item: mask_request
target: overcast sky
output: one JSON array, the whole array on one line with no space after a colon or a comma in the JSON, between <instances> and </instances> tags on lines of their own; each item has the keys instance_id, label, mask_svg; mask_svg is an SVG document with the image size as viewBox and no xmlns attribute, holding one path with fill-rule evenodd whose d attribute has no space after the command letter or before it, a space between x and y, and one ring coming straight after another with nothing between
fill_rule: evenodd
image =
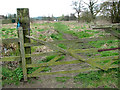
<instances>
[{"instance_id":1,"label":"overcast sky","mask_svg":"<svg viewBox=\"0 0 120 90\"><path fill-rule=\"evenodd\" d=\"M52 16L53 13L53 16L61 16L62 14L67 15L71 14L69 13L73 13L75 12L72 8L72 6L69 6L73 3L71 2L76 0L1 0L0 3L1 3L0 6L0 15L5 15L10 13L13 14L17 12L16 9L19 8L29 8L30 12L30 17L45 16ZM105 0L98 0L100 2ZM83 0L86 2L89 0Z\"/></svg>"}]
</instances>

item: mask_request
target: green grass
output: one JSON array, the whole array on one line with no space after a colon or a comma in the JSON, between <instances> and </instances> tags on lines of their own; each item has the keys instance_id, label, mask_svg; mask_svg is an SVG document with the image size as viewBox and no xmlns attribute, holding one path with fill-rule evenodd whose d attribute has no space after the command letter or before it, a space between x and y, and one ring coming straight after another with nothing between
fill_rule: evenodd
<instances>
[{"instance_id":1,"label":"green grass","mask_svg":"<svg viewBox=\"0 0 120 90\"><path fill-rule=\"evenodd\" d=\"M38 39L45 39L47 37L44 35L40 34Z\"/></svg>"},{"instance_id":2,"label":"green grass","mask_svg":"<svg viewBox=\"0 0 120 90\"><path fill-rule=\"evenodd\" d=\"M58 34L51 34L50 37L54 40L64 40L63 37L64 36L60 33Z\"/></svg>"},{"instance_id":3,"label":"green grass","mask_svg":"<svg viewBox=\"0 0 120 90\"><path fill-rule=\"evenodd\" d=\"M66 33L70 34L74 36L77 36L79 38L84 38L89 37L94 35L95 34L90 34L85 32L85 31L78 32L70 30L68 26L63 24L59 22L60 23L55 23L54 25L54 29L58 31L60 33ZM76 28L72 28L75 29L79 29L81 27L74 27ZM87 29L85 27L84 25L84 29Z\"/></svg>"},{"instance_id":4,"label":"green grass","mask_svg":"<svg viewBox=\"0 0 120 90\"><path fill-rule=\"evenodd\" d=\"M22 68L19 68L19 67L14 70L11 70L6 67L2 67L2 76L3 74L2 81L3 79L2 84L3 86L7 84L12 84L19 85L20 84L20 80L24 77L23 76Z\"/></svg>"},{"instance_id":5,"label":"green grass","mask_svg":"<svg viewBox=\"0 0 120 90\"><path fill-rule=\"evenodd\" d=\"M10 29L12 28L2 28L2 32L0 32L1 35L2 33L2 38L16 38L18 36L17 31L17 29L15 28Z\"/></svg>"},{"instance_id":6,"label":"green grass","mask_svg":"<svg viewBox=\"0 0 120 90\"><path fill-rule=\"evenodd\" d=\"M51 38L53 38L53 40L64 40L63 37L63 32L67 31L69 29L68 26L65 25L59 22L58 23L54 23L53 25L55 30L59 31L58 32L58 34L53 34L52 33Z\"/></svg>"},{"instance_id":7,"label":"green grass","mask_svg":"<svg viewBox=\"0 0 120 90\"><path fill-rule=\"evenodd\" d=\"M105 49L116 48L118 44L118 40L100 40L98 41L90 41L88 44L96 48L100 48L100 49L104 48ZM112 50L111 51L107 51L99 52L94 53L95 54L100 54L101 57L112 56L114 56L119 55L118 51ZM103 47L104 43L105 44L109 45L107 47ZM93 53L92 53L92 54L93 54Z\"/></svg>"},{"instance_id":8,"label":"green grass","mask_svg":"<svg viewBox=\"0 0 120 90\"><path fill-rule=\"evenodd\" d=\"M61 43L62 44L58 44L58 46L64 49L67 49L67 45L66 47L65 45Z\"/></svg>"},{"instance_id":9,"label":"green grass","mask_svg":"<svg viewBox=\"0 0 120 90\"><path fill-rule=\"evenodd\" d=\"M94 47L99 48L107 42L105 40L101 40L99 41L90 41L88 44L92 45Z\"/></svg>"},{"instance_id":10,"label":"green grass","mask_svg":"<svg viewBox=\"0 0 120 90\"><path fill-rule=\"evenodd\" d=\"M79 26L77 26L72 29L81 29L81 27Z\"/></svg>"},{"instance_id":11,"label":"green grass","mask_svg":"<svg viewBox=\"0 0 120 90\"><path fill-rule=\"evenodd\" d=\"M69 30L69 27L67 25L63 24L60 22L56 23L54 23L54 29L58 31L65 31Z\"/></svg>"},{"instance_id":12,"label":"green grass","mask_svg":"<svg viewBox=\"0 0 120 90\"><path fill-rule=\"evenodd\" d=\"M63 82L61 83L65 82L71 78L72 77L56 77L56 81L59 82Z\"/></svg>"},{"instance_id":13,"label":"green grass","mask_svg":"<svg viewBox=\"0 0 120 90\"><path fill-rule=\"evenodd\" d=\"M65 32L74 36L77 36L79 38L86 38L94 35L95 34L90 34L85 32L85 31L78 32L72 31L67 31Z\"/></svg>"},{"instance_id":14,"label":"green grass","mask_svg":"<svg viewBox=\"0 0 120 90\"><path fill-rule=\"evenodd\" d=\"M116 56L120 54L117 52L109 51L105 51L100 53L101 55L101 57L110 56Z\"/></svg>"},{"instance_id":15,"label":"green grass","mask_svg":"<svg viewBox=\"0 0 120 90\"><path fill-rule=\"evenodd\" d=\"M80 27L82 28L80 29L86 29L86 26L84 25Z\"/></svg>"},{"instance_id":16,"label":"green grass","mask_svg":"<svg viewBox=\"0 0 120 90\"><path fill-rule=\"evenodd\" d=\"M110 69L107 71L95 71L97 72L93 71L88 73L81 73L74 77L74 82L81 82L82 83L82 87L85 88L91 88L89 87L94 88L95 88L103 86L105 88L113 88L113 85L116 89L117 88L118 78L118 72L117 74L118 70L119 69Z\"/></svg>"},{"instance_id":17,"label":"green grass","mask_svg":"<svg viewBox=\"0 0 120 90\"><path fill-rule=\"evenodd\" d=\"M42 32L40 31L44 31L44 29L37 29L37 31Z\"/></svg>"},{"instance_id":18,"label":"green grass","mask_svg":"<svg viewBox=\"0 0 120 90\"><path fill-rule=\"evenodd\" d=\"M7 85L14 85L12 84L16 85L20 85L21 80L23 80L23 71L21 67L17 67L17 68L13 70L8 68L9 67L2 67L2 76L3 74L2 79L2 86ZM37 69L38 69L38 67L36 68L29 68L27 73L30 74ZM29 83L33 81L31 79L33 78L28 78L28 81ZM47 71L49 69L47 68L46 67L44 71Z\"/></svg>"},{"instance_id":19,"label":"green grass","mask_svg":"<svg viewBox=\"0 0 120 90\"><path fill-rule=\"evenodd\" d=\"M107 45L111 45L110 48L114 48L116 46L111 46L113 45L117 44L116 45L118 44L118 40L99 40L97 41L91 41L87 44L94 46L92 47L101 48L102 45L107 44Z\"/></svg>"},{"instance_id":20,"label":"green grass","mask_svg":"<svg viewBox=\"0 0 120 90\"><path fill-rule=\"evenodd\" d=\"M97 87L106 88L117 88L118 86L117 87L118 83L118 69L116 68L114 69L110 69L107 71L101 71L103 70L97 71L92 71L88 73L80 73L77 75L73 77L66 77L68 76L60 77L56 77L56 81L59 82L64 83L70 79L74 79L74 83L76 86L78 81L79 82L81 83L80 88L99 88Z\"/></svg>"}]
</instances>

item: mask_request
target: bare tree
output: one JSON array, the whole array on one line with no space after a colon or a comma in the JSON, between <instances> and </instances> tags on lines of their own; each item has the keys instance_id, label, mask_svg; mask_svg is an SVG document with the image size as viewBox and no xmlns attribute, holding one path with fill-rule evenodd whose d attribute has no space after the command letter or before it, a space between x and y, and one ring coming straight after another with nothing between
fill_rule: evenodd
<instances>
[{"instance_id":1,"label":"bare tree","mask_svg":"<svg viewBox=\"0 0 120 90\"><path fill-rule=\"evenodd\" d=\"M76 12L74 13L77 13L78 18L78 22L80 22L80 14L82 11L83 5L82 4L82 0L78 0L80 1L73 1L72 4L73 8Z\"/></svg>"},{"instance_id":2,"label":"bare tree","mask_svg":"<svg viewBox=\"0 0 120 90\"><path fill-rule=\"evenodd\" d=\"M101 4L103 8L101 13L105 16L109 16L111 18L111 22L114 23L120 23L120 0L108 0L110 1L106 1Z\"/></svg>"},{"instance_id":3,"label":"bare tree","mask_svg":"<svg viewBox=\"0 0 120 90\"><path fill-rule=\"evenodd\" d=\"M120 0L113 0L112 3L111 13L111 17L112 23L120 23Z\"/></svg>"},{"instance_id":4,"label":"bare tree","mask_svg":"<svg viewBox=\"0 0 120 90\"><path fill-rule=\"evenodd\" d=\"M96 17L99 12L101 11L102 7L101 6L97 4L98 0L89 0L89 3L84 2L88 7L89 10L91 14L92 19L95 20Z\"/></svg>"},{"instance_id":5,"label":"bare tree","mask_svg":"<svg viewBox=\"0 0 120 90\"><path fill-rule=\"evenodd\" d=\"M111 4L110 2L104 2L100 5L103 7L100 13L101 15L102 16L107 19L110 19L111 11L111 6L110 8Z\"/></svg>"}]
</instances>

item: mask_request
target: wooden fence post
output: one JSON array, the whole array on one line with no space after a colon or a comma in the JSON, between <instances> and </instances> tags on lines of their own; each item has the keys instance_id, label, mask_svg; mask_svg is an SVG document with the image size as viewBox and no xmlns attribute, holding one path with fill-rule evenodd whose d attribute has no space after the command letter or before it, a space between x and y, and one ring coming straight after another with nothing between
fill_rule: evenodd
<instances>
[{"instance_id":1,"label":"wooden fence post","mask_svg":"<svg viewBox=\"0 0 120 90\"><path fill-rule=\"evenodd\" d=\"M0 89L2 89L2 61L0 61ZM0 34L0 59L2 56L2 34ZM0 17L0 32L2 32L2 17Z\"/></svg>"},{"instance_id":2,"label":"wooden fence post","mask_svg":"<svg viewBox=\"0 0 120 90\"><path fill-rule=\"evenodd\" d=\"M23 37L23 39L24 42L21 41L22 44L20 44L19 42L20 50L21 53L20 54L22 58L21 59L22 63L20 61L20 65L21 63L22 65L24 77L24 81L27 81L27 71L26 64L31 64L32 63L31 58L32 57L29 57L25 58L25 54L31 54L31 47L24 47L23 43L24 44L25 43L30 43L30 39L25 36L28 35L30 36L30 24L29 9L27 8L17 8L17 28L20 29L18 28L22 27L23 32L21 31L19 32L18 30L18 38L19 36L20 40L22 40L21 38ZM21 36L21 34L22 32L23 34L22 33L23 36ZM25 49L25 53L24 51ZM24 56L23 54L24 52Z\"/></svg>"},{"instance_id":3,"label":"wooden fence post","mask_svg":"<svg viewBox=\"0 0 120 90\"><path fill-rule=\"evenodd\" d=\"M21 26L18 30L19 34L19 39L20 45L20 49L22 62L22 66L24 78L24 81L27 81L27 70L26 65L25 52L24 43L23 30Z\"/></svg>"},{"instance_id":4,"label":"wooden fence post","mask_svg":"<svg viewBox=\"0 0 120 90\"><path fill-rule=\"evenodd\" d=\"M30 23L29 10L28 8L17 8L17 26L19 29L19 26L23 28L24 44L25 43L30 43L30 39L25 36L28 35L30 36ZM25 47L25 54L31 54L31 47ZM26 59L27 64L30 64L31 62L31 57L27 58ZM18 35L19 37L19 34Z\"/></svg>"},{"instance_id":5,"label":"wooden fence post","mask_svg":"<svg viewBox=\"0 0 120 90\"><path fill-rule=\"evenodd\" d=\"M120 77L118 77L118 89L120 89ZM118 75L120 75L120 71L119 73L120 69L120 62L118 64ZM120 23L118 26L118 32L120 35ZM120 49L118 49L119 57L118 56L119 59L118 60L120 61ZM120 47L120 38L118 38L119 43L118 41L118 47Z\"/></svg>"}]
</instances>

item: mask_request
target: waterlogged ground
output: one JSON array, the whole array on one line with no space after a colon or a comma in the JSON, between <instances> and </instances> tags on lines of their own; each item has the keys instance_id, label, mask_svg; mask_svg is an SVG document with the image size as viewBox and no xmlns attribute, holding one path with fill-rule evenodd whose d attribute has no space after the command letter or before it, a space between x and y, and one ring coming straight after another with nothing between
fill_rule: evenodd
<instances>
[{"instance_id":1,"label":"waterlogged ground","mask_svg":"<svg viewBox=\"0 0 120 90\"><path fill-rule=\"evenodd\" d=\"M99 71L80 73L67 74L61 75L63 74L45 76L41 76L38 78L29 78L27 83L23 82L22 77L23 79L22 70L18 67L18 63L16 64L7 63L7 68L4 68L3 66L3 77L4 75L3 85L4 87L15 88L62 88L117 88L118 80L117 71L119 70L115 69L110 69L107 71ZM107 33L103 30L93 30L91 27L92 24L72 22L56 22L44 21L41 21L37 22L31 23L31 36L44 41L51 41L51 42L56 40L73 40L75 39L86 38L101 37L105 35L109 35L109 33ZM118 46L118 41L117 39L115 40L106 40L90 42L90 43L89 47L80 46L76 44L69 42L70 43L66 45L64 44L58 44L58 46L64 49L73 48L85 48L83 49L92 48L113 48ZM50 72L48 71L68 70L74 70L79 69L90 66L90 65L86 63L84 64L76 64L66 65L62 65L51 67L46 67L44 71ZM17 35L16 24L6 24L8 25L3 25L2 34L2 38L13 38L17 37ZM81 55L85 58L91 57L96 55L100 55L100 57L113 56L119 55L117 50L115 51L108 51L104 52L85 55ZM35 63L41 63L49 61L55 57L56 57L54 54L53 56L43 57L32 57L32 62ZM48 52L52 51L49 47L43 46L35 47L37 46L31 48L33 54L34 53ZM61 61L67 61L76 60L76 59L70 56L64 56L64 55L60 58L58 59ZM14 51L8 51L7 55L17 55L17 51L15 54ZM17 45L15 44L14 43L13 47L17 48ZM30 73L33 71L29 70L28 73ZM31 42L36 42L32 40L31 40ZM16 69L12 67L17 67L17 69ZM43 60L42 62L39 60ZM115 62L116 64L119 62Z\"/></svg>"}]
</instances>

